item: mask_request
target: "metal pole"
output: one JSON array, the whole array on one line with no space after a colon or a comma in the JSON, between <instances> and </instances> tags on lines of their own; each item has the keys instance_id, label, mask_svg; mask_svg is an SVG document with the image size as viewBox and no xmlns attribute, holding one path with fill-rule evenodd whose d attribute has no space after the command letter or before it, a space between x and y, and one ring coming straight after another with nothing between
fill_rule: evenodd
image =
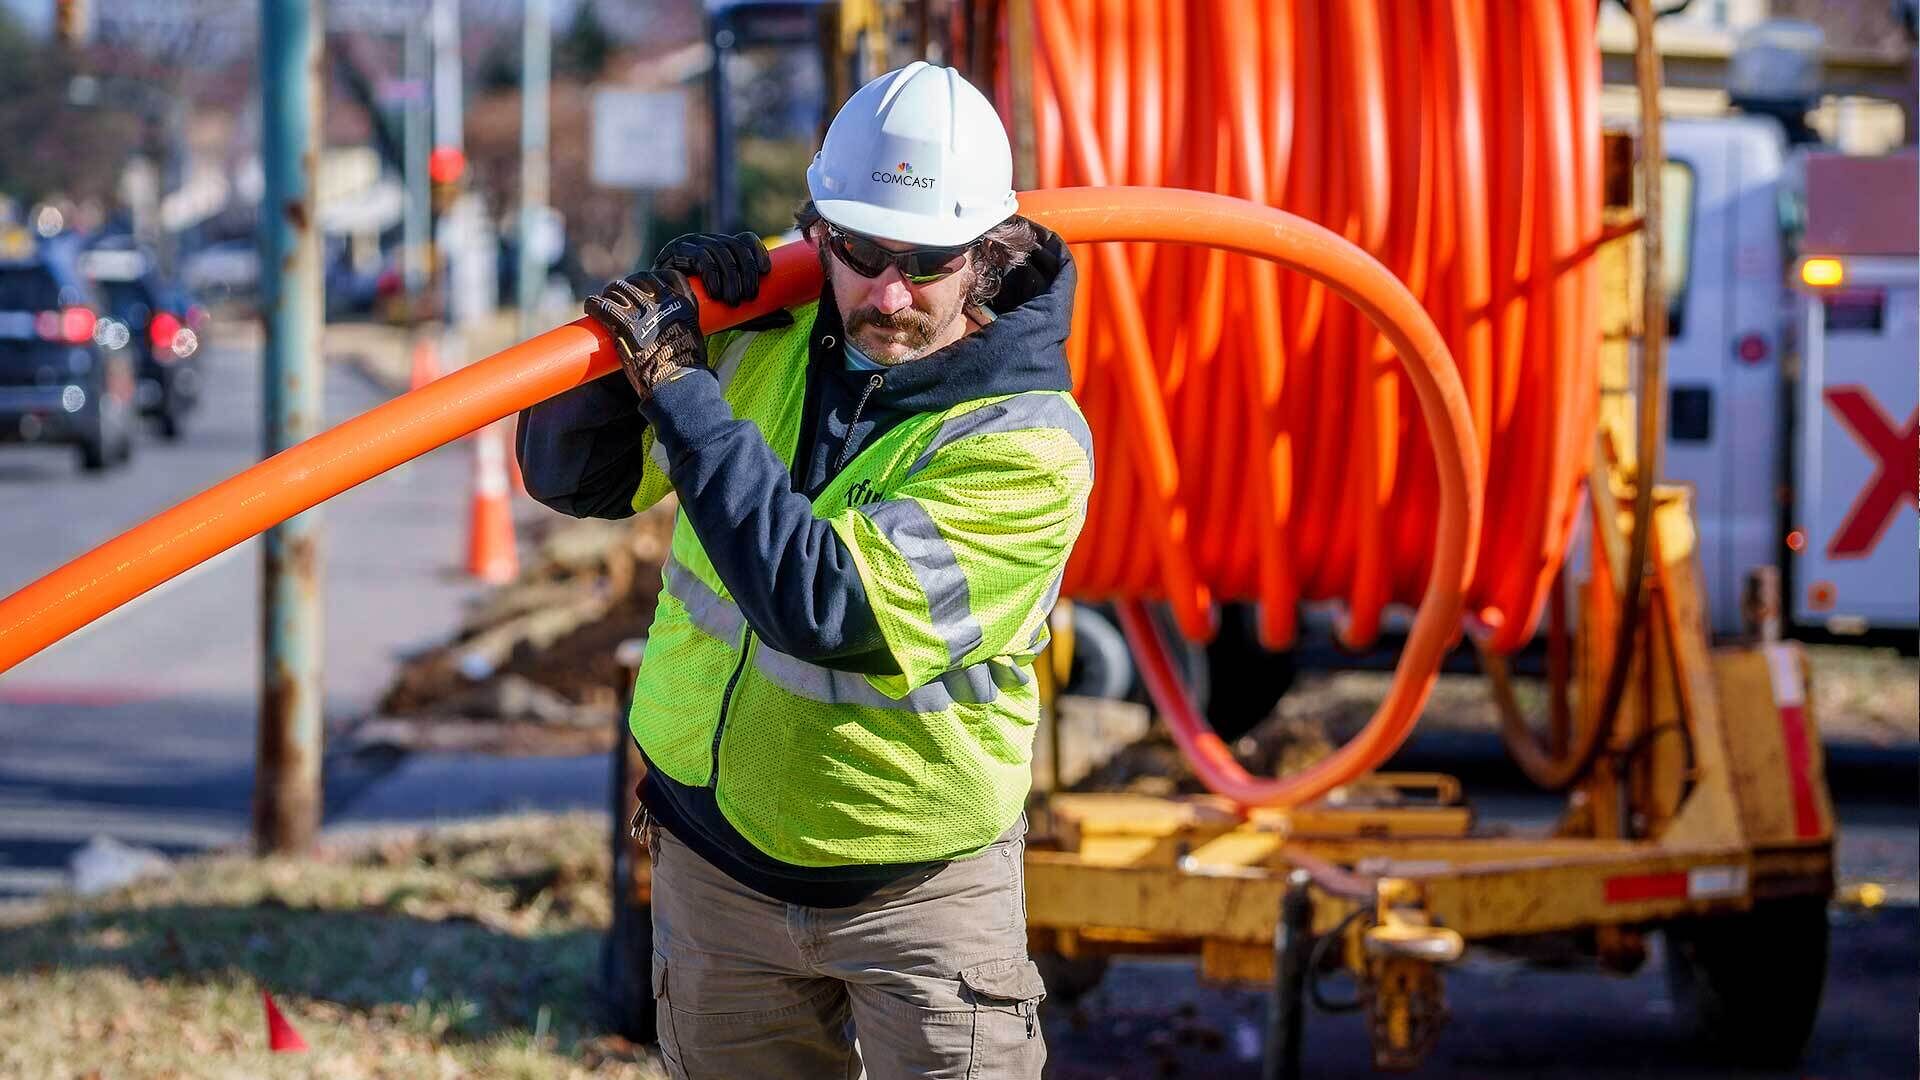
<instances>
[{"instance_id":1,"label":"metal pole","mask_svg":"<svg viewBox=\"0 0 1920 1080\"><path fill-rule=\"evenodd\" d=\"M548 147L550 59L550 13L548 0L525 0L525 15L522 93L521 198L518 272L516 276L520 336L525 340L543 328L537 325L536 310L545 280L549 253L536 249L534 239L548 201L549 175Z\"/></svg>"},{"instance_id":2,"label":"metal pole","mask_svg":"<svg viewBox=\"0 0 1920 1080\"><path fill-rule=\"evenodd\" d=\"M1771 644L1781 640L1783 607L1781 575L1778 567L1763 566L1749 569L1744 579L1742 610L1744 630L1747 635L1757 641Z\"/></svg>"},{"instance_id":3,"label":"metal pole","mask_svg":"<svg viewBox=\"0 0 1920 1080\"><path fill-rule=\"evenodd\" d=\"M264 197L261 207L261 300L265 326L264 433L263 456L271 456L318 433L321 427L321 247L313 198L321 132L322 0L262 0L261 55ZM270 530L265 536L262 583L263 677L253 813L255 842L262 852L293 852L309 847L318 830L321 810L322 695L320 680L321 625L319 511L307 511Z\"/></svg>"},{"instance_id":4,"label":"metal pole","mask_svg":"<svg viewBox=\"0 0 1920 1080\"><path fill-rule=\"evenodd\" d=\"M1263 1060L1262 1080L1298 1080L1302 1076L1304 1019L1307 1005L1306 987L1308 955L1312 945L1312 922L1311 877L1306 870L1296 869L1289 874L1274 940L1275 985L1269 1013L1269 1040Z\"/></svg>"},{"instance_id":5,"label":"metal pole","mask_svg":"<svg viewBox=\"0 0 1920 1080\"><path fill-rule=\"evenodd\" d=\"M436 149L449 148L463 151L462 57L460 43L458 0L434 0L431 27L433 42L433 144ZM441 360L446 369L462 367L466 362L463 337L459 323L466 305L456 303L459 262L470 256L463 249L468 238L453 227L462 215L450 212L442 214L436 238L437 268L441 284L442 337Z\"/></svg>"},{"instance_id":6,"label":"metal pole","mask_svg":"<svg viewBox=\"0 0 1920 1080\"><path fill-rule=\"evenodd\" d=\"M709 92L714 134L714 201L708 218L710 227L715 232L732 232L740 228L735 192L736 178L733 159L734 147L730 98L727 92L728 81L725 69L735 41L734 31L728 26L721 26L713 31L713 58L708 75ZM645 256L645 239L642 235L640 258ZM636 200L636 214L641 210Z\"/></svg>"},{"instance_id":7,"label":"metal pole","mask_svg":"<svg viewBox=\"0 0 1920 1080\"><path fill-rule=\"evenodd\" d=\"M462 64L458 0L434 0L431 16L433 56L433 142L435 147L463 148Z\"/></svg>"},{"instance_id":8,"label":"metal pole","mask_svg":"<svg viewBox=\"0 0 1920 1080\"><path fill-rule=\"evenodd\" d=\"M409 312L419 312L424 306L424 293L428 277L428 256L430 205L428 159L431 143L429 127L430 107L427 85L430 67L429 40L420 26L410 22L404 32L404 77L410 96L405 105L403 127L404 180L405 188L403 228L403 269Z\"/></svg>"},{"instance_id":9,"label":"metal pole","mask_svg":"<svg viewBox=\"0 0 1920 1080\"><path fill-rule=\"evenodd\" d=\"M1031 71L1034 43L1032 0L1007 0L1008 54L1005 61L1013 72L1022 74L1011 79L1013 130L1013 160L1016 189L1027 190L1038 186L1037 139L1033 123L1032 88L1024 73Z\"/></svg>"}]
</instances>

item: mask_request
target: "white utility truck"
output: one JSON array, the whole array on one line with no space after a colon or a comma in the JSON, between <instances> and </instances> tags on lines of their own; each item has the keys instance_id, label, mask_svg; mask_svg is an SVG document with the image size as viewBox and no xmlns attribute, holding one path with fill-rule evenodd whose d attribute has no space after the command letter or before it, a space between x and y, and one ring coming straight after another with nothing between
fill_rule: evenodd
<instances>
[{"instance_id":1,"label":"white utility truck","mask_svg":"<svg viewBox=\"0 0 1920 1080\"><path fill-rule=\"evenodd\" d=\"M1920 622L1920 507L1916 507L1916 404L1920 402L1920 336L1916 330L1916 198L1914 153L1867 159L1789 146L1781 125L1769 117L1738 116L1666 123L1666 243L1670 317L1667 479L1693 485L1712 623L1718 633L1741 629L1743 578L1754 567L1778 566L1787 600L1785 612L1797 629L1845 634L1913 631Z\"/></svg>"}]
</instances>

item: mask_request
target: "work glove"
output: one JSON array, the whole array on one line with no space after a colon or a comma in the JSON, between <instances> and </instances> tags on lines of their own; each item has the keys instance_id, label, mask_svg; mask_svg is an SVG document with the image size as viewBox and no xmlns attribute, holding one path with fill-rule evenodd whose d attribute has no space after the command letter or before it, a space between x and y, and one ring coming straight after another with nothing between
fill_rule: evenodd
<instances>
[{"instance_id":1,"label":"work glove","mask_svg":"<svg viewBox=\"0 0 1920 1080\"><path fill-rule=\"evenodd\" d=\"M658 386L695 370L706 368L705 344L699 323L698 304L683 274L669 270L638 273L612 282L585 301L585 312L608 331L620 356L625 374L643 403L649 400Z\"/></svg>"},{"instance_id":2,"label":"work glove","mask_svg":"<svg viewBox=\"0 0 1920 1080\"><path fill-rule=\"evenodd\" d=\"M768 251L754 233L744 231L731 236L715 233L687 234L672 240L661 249L654 263L654 270L670 270L698 277L708 296L716 302L731 306L756 297L762 276L772 270Z\"/></svg>"}]
</instances>

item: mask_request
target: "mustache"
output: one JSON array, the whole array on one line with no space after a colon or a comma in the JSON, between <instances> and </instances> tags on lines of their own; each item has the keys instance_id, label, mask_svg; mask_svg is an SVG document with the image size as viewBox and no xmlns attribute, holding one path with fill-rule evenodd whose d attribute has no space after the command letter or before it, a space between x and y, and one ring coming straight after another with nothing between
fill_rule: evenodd
<instances>
[{"instance_id":1,"label":"mustache","mask_svg":"<svg viewBox=\"0 0 1920 1080\"><path fill-rule=\"evenodd\" d=\"M854 311L847 319L847 329L852 332L868 327L890 332L905 332L910 339L924 339L931 336L936 328L934 318L929 314L910 307L888 314L872 306L865 306Z\"/></svg>"}]
</instances>

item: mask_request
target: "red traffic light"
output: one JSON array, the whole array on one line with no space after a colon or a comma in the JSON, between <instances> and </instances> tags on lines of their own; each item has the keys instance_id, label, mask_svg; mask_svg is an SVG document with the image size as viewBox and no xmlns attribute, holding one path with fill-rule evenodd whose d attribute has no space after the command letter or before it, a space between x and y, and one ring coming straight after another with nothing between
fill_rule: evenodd
<instances>
[{"instance_id":1,"label":"red traffic light","mask_svg":"<svg viewBox=\"0 0 1920 1080\"><path fill-rule=\"evenodd\" d=\"M431 152L428 164L429 178L436 184L449 185L457 183L464 173L466 166L466 157L461 149L453 147L438 147Z\"/></svg>"}]
</instances>

